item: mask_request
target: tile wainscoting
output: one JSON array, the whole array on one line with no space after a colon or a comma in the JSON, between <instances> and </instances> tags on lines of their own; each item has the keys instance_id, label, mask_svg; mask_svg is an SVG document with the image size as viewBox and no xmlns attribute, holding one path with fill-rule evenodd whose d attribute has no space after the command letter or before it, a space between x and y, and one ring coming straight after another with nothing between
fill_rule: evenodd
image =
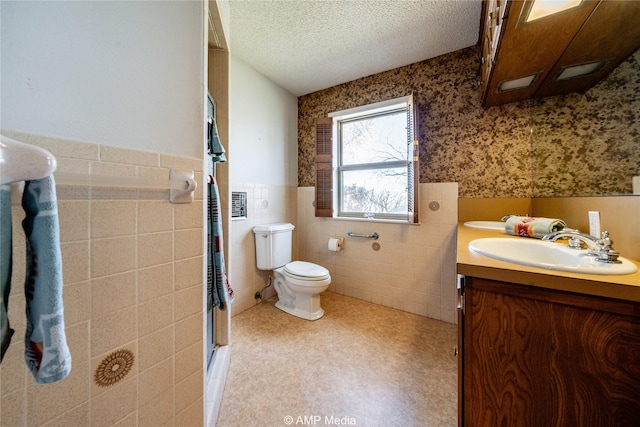
<instances>
[{"instance_id":1,"label":"tile wainscoting","mask_svg":"<svg viewBox=\"0 0 640 427\"><path fill-rule=\"evenodd\" d=\"M57 187L64 283L63 291L67 339L71 350L73 367L70 376L54 385L42 386L35 383L25 365L22 354L25 324L23 287L24 275L24 234L20 226L23 215L18 196L13 199L13 283L9 307L11 326L17 331L0 367L1 391L0 426L76 425L106 426L113 425L204 425L203 369L203 206L201 184L195 195L195 203L171 204L168 200L169 191L140 191L129 189L111 189L91 190L79 187ZM197 182L202 183L202 160L95 144L16 133L3 132L10 137L48 149L58 159L58 171L85 174L152 177L167 181L170 168L195 170ZM98 387L94 382L94 370L113 350L130 350L135 358L132 369L121 381L108 387Z\"/></svg>"},{"instance_id":2,"label":"tile wainscoting","mask_svg":"<svg viewBox=\"0 0 640 427\"><path fill-rule=\"evenodd\" d=\"M458 185L454 183L429 183L420 185L420 225L412 225L320 218L314 216L314 187L298 187L298 239L297 243L299 259L316 263L328 268L333 280L328 290L341 294L451 323L456 323L456 237ZM366 234L377 232L380 236L376 242L380 244L378 252L372 248L373 240L344 237L347 231ZM330 252L327 247L328 239L333 236L345 238L344 249L339 252Z\"/></svg>"},{"instance_id":3,"label":"tile wainscoting","mask_svg":"<svg viewBox=\"0 0 640 427\"><path fill-rule=\"evenodd\" d=\"M230 280L235 294L235 299L231 309L234 316L260 302L254 298L256 292L261 291L268 282L269 271L258 270L256 265L254 235L252 230L254 226L271 223L286 222L292 223L297 226L294 232L293 256L295 260L297 252L295 241L296 233L299 233L296 218L297 188L292 186L282 186L248 183L232 184L232 192L247 192L247 219L232 220L230 228L231 237L229 243L231 254ZM272 286L263 291L263 299L268 299L276 294Z\"/></svg>"}]
</instances>

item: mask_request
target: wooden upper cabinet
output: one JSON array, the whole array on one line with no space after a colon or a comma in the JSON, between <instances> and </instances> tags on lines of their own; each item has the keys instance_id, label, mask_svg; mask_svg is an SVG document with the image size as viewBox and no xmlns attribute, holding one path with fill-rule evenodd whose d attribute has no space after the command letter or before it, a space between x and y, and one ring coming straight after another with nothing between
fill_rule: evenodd
<instances>
[{"instance_id":1,"label":"wooden upper cabinet","mask_svg":"<svg viewBox=\"0 0 640 427\"><path fill-rule=\"evenodd\" d=\"M526 17L533 0L489 0L483 2L482 41L483 50L482 65L483 91L483 105L487 107L533 98L557 95L586 90L598 82L640 47L640 2L632 1L583 0L581 4L571 9L526 23ZM566 67L597 62L603 61L601 66L589 75L558 80L558 76ZM533 81L529 86L520 89L500 90L503 82L532 76Z\"/></svg>"},{"instance_id":2,"label":"wooden upper cabinet","mask_svg":"<svg viewBox=\"0 0 640 427\"><path fill-rule=\"evenodd\" d=\"M550 72L537 93L537 97L549 96L585 90L593 86L636 51L640 46L640 1L601 1L592 15L585 23L578 35L568 47ZM563 67L579 64L583 64L601 60L605 61L602 68L594 74L567 80L556 80L555 78Z\"/></svg>"}]
</instances>

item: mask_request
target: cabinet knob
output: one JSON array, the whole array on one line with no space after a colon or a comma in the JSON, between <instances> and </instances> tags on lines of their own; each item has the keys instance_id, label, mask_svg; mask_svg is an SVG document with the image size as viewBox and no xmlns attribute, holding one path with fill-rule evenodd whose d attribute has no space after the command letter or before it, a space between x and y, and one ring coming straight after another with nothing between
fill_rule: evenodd
<instances>
[{"instance_id":1,"label":"cabinet knob","mask_svg":"<svg viewBox=\"0 0 640 427\"><path fill-rule=\"evenodd\" d=\"M457 357L459 352L458 345L455 345L453 349L454 356L456 356Z\"/></svg>"}]
</instances>

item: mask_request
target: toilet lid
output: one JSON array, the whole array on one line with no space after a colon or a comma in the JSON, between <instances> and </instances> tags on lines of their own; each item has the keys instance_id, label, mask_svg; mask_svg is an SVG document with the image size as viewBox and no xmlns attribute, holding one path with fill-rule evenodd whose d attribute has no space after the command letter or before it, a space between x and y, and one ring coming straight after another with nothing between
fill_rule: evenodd
<instances>
[{"instance_id":1,"label":"toilet lid","mask_svg":"<svg viewBox=\"0 0 640 427\"><path fill-rule=\"evenodd\" d=\"M285 272L295 276L310 278L323 278L329 275L329 271L323 267L312 263L301 261L293 261L293 262L286 264L284 268Z\"/></svg>"}]
</instances>

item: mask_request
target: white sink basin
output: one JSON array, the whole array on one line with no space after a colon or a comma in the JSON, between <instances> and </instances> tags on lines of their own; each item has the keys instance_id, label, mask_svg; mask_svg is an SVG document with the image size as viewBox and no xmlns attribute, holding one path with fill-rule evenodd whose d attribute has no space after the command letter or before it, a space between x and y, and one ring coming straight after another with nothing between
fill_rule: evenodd
<instances>
[{"instance_id":1,"label":"white sink basin","mask_svg":"<svg viewBox=\"0 0 640 427\"><path fill-rule=\"evenodd\" d=\"M598 261L592 256L586 256L587 250L570 249L564 244L525 238L483 238L471 241L468 246L471 251L496 259L518 264L554 270L581 273L605 275L619 275L635 273L637 269L636 265L627 259L620 257L621 264L611 264Z\"/></svg>"},{"instance_id":2,"label":"white sink basin","mask_svg":"<svg viewBox=\"0 0 640 427\"><path fill-rule=\"evenodd\" d=\"M505 231L505 222L499 221L469 221L464 223L464 227L465 226L472 228L483 229L488 230Z\"/></svg>"}]
</instances>

